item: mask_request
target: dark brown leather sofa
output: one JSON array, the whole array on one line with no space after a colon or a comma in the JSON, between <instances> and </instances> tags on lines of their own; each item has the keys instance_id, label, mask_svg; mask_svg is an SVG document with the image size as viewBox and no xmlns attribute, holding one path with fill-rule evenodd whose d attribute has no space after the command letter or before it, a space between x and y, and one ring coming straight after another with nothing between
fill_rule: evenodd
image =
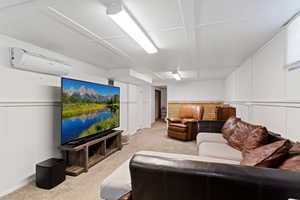
<instances>
[{"instance_id":1,"label":"dark brown leather sofa","mask_svg":"<svg viewBox=\"0 0 300 200\"><path fill-rule=\"evenodd\" d=\"M195 140L196 136L198 132L198 127L197 123L198 121L203 119L204 111L203 107L198 105L184 105L180 107L179 116L176 118L168 118L168 135L169 137L177 139L186 141Z\"/></svg>"},{"instance_id":2,"label":"dark brown leather sofa","mask_svg":"<svg viewBox=\"0 0 300 200\"><path fill-rule=\"evenodd\" d=\"M131 199L134 200L277 200L300 199L300 172L297 172L275 169L254 167L235 165L186 160L162 157L150 155L135 155L130 162L130 168L132 188ZM219 132L225 121L201 121L199 124L199 130L205 132ZM274 134L274 137L279 136Z\"/></svg>"},{"instance_id":3,"label":"dark brown leather sofa","mask_svg":"<svg viewBox=\"0 0 300 200\"><path fill-rule=\"evenodd\" d=\"M130 164L130 170L132 182L132 199L135 200L288 200L289 198L300 199L300 173L296 172L262 168L223 164L211 163L196 161L187 161L142 155L138 155L133 157Z\"/></svg>"}]
</instances>

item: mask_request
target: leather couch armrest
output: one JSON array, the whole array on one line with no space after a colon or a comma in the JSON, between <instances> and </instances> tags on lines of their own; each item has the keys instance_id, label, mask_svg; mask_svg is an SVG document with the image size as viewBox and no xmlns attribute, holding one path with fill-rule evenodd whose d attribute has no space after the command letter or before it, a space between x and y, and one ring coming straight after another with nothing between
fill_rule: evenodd
<instances>
[{"instance_id":1,"label":"leather couch armrest","mask_svg":"<svg viewBox=\"0 0 300 200\"><path fill-rule=\"evenodd\" d=\"M290 198L300 199L300 173L273 169L224 164L212 163L160 157L147 155L135 155L130 162L130 169L132 185L132 194L133 200L164 200L168 199L177 200L181 200L185 199L190 200L194 199L209 200L231 199L232 200L258 200L262 199L271 200L287 200Z\"/></svg>"},{"instance_id":2,"label":"leather couch armrest","mask_svg":"<svg viewBox=\"0 0 300 200\"><path fill-rule=\"evenodd\" d=\"M168 121L172 123L181 123L181 119L179 118L171 117L173 118L167 118Z\"/></svg>"},{"instance_id":3,"label":"leather couch armrest","mask_svg":"<svg viewBox=\"0 0 300 200\"><path fill-rule=\"evenodd\" d=\"M217 133L221 133L221 130L226 121L224 120L201 120L199 121L198 122L198 132Z\"/></svg>"}]
</instances>

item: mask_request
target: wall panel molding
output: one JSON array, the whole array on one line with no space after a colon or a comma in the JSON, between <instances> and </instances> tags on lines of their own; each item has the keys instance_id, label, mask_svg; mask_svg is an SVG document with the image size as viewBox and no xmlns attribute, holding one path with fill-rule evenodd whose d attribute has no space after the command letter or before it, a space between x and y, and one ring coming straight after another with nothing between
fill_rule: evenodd
<instances>
[{"instance_id":1,"label":"wall panel molding","mask_svg":"<svg viewBox=\"0 0 300 200\"><path fill-rule=\"evenodd\" d=\"M45 106L59 106L62 104L58 101L0 101L0 107L28 107Z\"/></svg>"},{"instance_id":2,"label":"wall panel molding","mask_svg":"<svg viewBox=\"0 0 300 200\"><path fill-rule=\"evenodd\" d=\"M227 101L224 103L229 104L245 105L250 106L260 106L275 107L279 107L296 108L300 108L300 102L291 102L273 101L247 101L243 102L239 101Z\"/></svg>"}]
</instances>

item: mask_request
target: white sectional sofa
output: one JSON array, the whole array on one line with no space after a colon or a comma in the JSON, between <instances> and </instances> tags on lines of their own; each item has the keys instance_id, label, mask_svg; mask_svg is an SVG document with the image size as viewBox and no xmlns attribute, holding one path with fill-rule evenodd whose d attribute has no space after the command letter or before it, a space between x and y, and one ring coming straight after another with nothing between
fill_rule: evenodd
<instances>
[{"instance_id":1,"label":"white sectional sofa","mask_svg":"<svg viewBox=\"0 0 300 200\"><path fill-rule=\"evenodd\" d=\"M145 151L137 152L136 154L150 155L155 156L186 160L199 161L228 164L234 164L238 165L242 159L242 153L230 147L223 138L222 134L208 133L198 133L195 149L195 152L198 148L198 156L190 155L167 153L149 151ZM129 166L130 159L125 162L103 181L101 185L101 198L107 200L117 200L123 195L131 191L131 179L130 175Z\"/></svg>"}]
</instances>

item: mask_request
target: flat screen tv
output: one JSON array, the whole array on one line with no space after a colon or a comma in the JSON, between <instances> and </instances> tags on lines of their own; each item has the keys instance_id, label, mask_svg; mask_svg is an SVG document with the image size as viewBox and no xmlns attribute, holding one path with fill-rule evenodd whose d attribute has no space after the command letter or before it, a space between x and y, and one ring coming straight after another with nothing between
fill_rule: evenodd
<instances>
[{"instance_id":1,"label":"flat screen tv","mask_svg":"<svg viewBox=\"0 0 300 200\"><path fill-rule=\"evenodd\" d=\"M62 92L62 109L61 116L62 120L61 129L61 144L70 144L79 143L86 140L103 135L108 131L113 129L119 127L120 99L120 87L111 86L66 78L62 78L61 82Z\"/></svg>"}]
</instances>

